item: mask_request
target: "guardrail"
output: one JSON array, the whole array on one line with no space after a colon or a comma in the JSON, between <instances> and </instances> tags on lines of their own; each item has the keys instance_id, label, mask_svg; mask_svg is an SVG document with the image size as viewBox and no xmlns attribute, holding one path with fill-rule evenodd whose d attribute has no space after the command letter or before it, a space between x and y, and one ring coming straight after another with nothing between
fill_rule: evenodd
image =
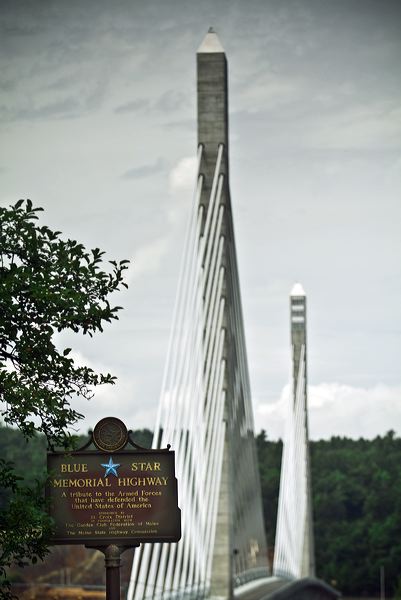
<instances>
[{"instance_id":1,"label":"guardrail","mask_svg":"<svg viewBox=\"0 0 401 600\"><path fill-rule=\"evenodd\" d=\"M233 580L233 587L235 588L250 582L258 579L270 577L271 575L270 571L265 567L259 567L257 568L253 568L238 574L234 575Z\"/></svg>"}]
</instances>

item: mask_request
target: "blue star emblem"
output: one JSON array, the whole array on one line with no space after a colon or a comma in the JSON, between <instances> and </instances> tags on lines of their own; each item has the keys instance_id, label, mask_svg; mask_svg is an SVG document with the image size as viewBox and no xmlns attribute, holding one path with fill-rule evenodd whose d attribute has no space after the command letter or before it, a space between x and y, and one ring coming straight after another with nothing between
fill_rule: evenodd
<instances>
[{"instance_id":1,"label":"blue star emblem","mask_svg":"<svg viewBox=\"0 0 401 600\"><path fill-rule=\"evenodd\" d=\"M118 477L117 468L122 465L115 463L113 463L113 460L111 456L108 463L106 464L101 464L102 467L105 467L106 471L105 472L104 477L107 477L110 473Z\"/></svg>"}]
</instances>

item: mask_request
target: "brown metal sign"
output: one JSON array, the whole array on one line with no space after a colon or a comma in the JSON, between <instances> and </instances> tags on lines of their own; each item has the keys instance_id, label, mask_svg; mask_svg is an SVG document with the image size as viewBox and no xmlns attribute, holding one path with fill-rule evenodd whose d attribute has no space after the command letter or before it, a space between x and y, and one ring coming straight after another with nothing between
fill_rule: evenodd
<instances>
[{"instance_id":1,"label":"brown metal sign","mask_svg":"<svg viewBox=\"0 0 401 600\"><path fill-rule=\"evenodd\" d=\"M141 448L131 441L132 449L106 452L85 450L69 453L48 453L48 479L47 494L50 501L50 515L55 521L55 533L52 541L56 544L136 544L146 542L177 542L181 535L181 523L174 464L174 452L169 450L148 450ZM104 435L108 447L113 448L112 439ZM98 447L103 443L94 437L90 440ZM121 432L115 432L118 440Z\"/></svg>"}]
</instances>

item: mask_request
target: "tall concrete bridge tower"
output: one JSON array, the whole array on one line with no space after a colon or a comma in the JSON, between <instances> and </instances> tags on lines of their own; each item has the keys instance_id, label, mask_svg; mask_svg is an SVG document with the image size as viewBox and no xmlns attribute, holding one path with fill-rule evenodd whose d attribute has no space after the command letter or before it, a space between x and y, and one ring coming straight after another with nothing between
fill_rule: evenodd
<instances>
[{"instance_id":1,"label":"tall concrete bridge tower","mask_svg":"<svg viewBox=\"0 0 401 600\"><path fill-rule=\"evenodd\" d=\"M278 576L298 578L315 576L315 563L309 448L307 395L307 330L306 295L301 285L297 282L292 289L290 296L290 314L292 357L292 376L291 397L284 441L276 538L273 573Z\"/></svg>"},{"instance_id":2,"label":"tall concrete bridge tower","mask_svg":"<svg viewBox=\"0 0 401 600\"><path fill-rule=\"evenodd\" d=\"M294 598L336 598L339 594L315 578L307 409L306 296L299 283L294 286L290 298L292 358L292 393L286 426L281 473L277 530L274 559L274 577L270 577L264 528L243 320L229 184L227 62L224 50L215 32L210 28L197 53L198 145L198 170L190 220L186 237L169 347L153 443L153 448L172 446L176 453L176 472L182 520L182 539L176 544L144 544L135 553L127 599L132 600L249 600L271 597Z\"/></svg>"},{"instance_id":3,"label":"tall concrete bridge tower","mask_svg":"<svg viewBox=\"0 0 401 600\"><path fill-rule=\"evenodd\" d=\"M172 332L154 440L155 447L171 444L177 456L176 471L182 520L182 539L178 544L148 545L136 552L128 598L135 600L181 597L232 599L234 586L269 573L255 441L250 388L229 184L227 60L224 50L215 32L210 28L197 53L198 145L198 173L191 220L186 240Z\"/></svg>"},{"instance_id":4,"label":"tall concrete bridge tower","mask_svg":"<svg viewBox=\"0 0 401 600\"><path fill-rule=\"evenodd\" d=\"M217 251L217 243L221 244L221 257L219 261L221 284L220 298L224 303L221 326L225 334L222 353L225 369L222 385L225 396L225 402L223 419L226 425L225 438L222 460L220 487L211 577L211 595L222 597L231 597L235 573L239 580L242 573L261 566L267 571L267 551L264 533L260 487L255 446L253 435L253 420L240 291L229 184L228 95L227 59L217 34L210 28L197 53L198 145L203 149L200 170L203 181L200 203L205 215L201 229L201 237L207 227L207 210L216 192L219 203L215 218L220 222L218 239L209 239L209 251ZM206 275L209 280L213 276L210 271ZM217 192L212 191L217 182Z\"/></svg>"}]
</instances>

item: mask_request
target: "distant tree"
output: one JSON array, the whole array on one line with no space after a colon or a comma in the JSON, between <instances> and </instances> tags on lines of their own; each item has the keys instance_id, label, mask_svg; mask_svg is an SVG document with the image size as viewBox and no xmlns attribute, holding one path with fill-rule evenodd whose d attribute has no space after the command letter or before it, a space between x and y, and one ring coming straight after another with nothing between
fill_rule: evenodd
<instances>
[{"instance_id":1,"label":"distant tree","mask_svg":"<svg viewBox=\"0 0 401 600\"><path fill-rule=\"evenodd\" d=\"M387 596L401 598L401 439L391 430L385 435L371 440L334 437L329 440L311 441L310 446L311 454L313 509L316 559L316 568L318 577L337 587L345 595L355 597L378 597L380 592L380 568L384 567ZM282 443L268 440L264 430L256 438L257 444L266 532L269 548L274 544L279 488Z\"/></svg>"},{"instance_id":2,"label":"distant tree","mask_svg":"<svg viewBox=\"0 0 401 600\"><path fill-rule=\"evenodd\" d=\"M334 437L330 440L311 443L312 482L315 530L316 563L318 576L327 581L336 580L338 587L346 596L378 596L380 592L380 568L385 567L386 592L391 598L396 591L400 575L401 555L401 441L391 430L385 435L371 440L360 439L356 440Z\"/></svg>"},{"instance_id":3,"label":"distant tree","mask_svg":"<svg viewBox=\"0 0 401 600\"><path fill-rule=\"evenodd\" d=\"M270 555L272 556L274 547L275 539L279 492L282 449L282 441L275 442L268 440L265 430L262 430L256 437L257 450L259 463L259 469L261 484L263 509L265 524L266 537Z\"/></svg>"},{"instance_id":4,"label":"distant tree","mask_svg":"<svg viewBox=\"0 0 401 600\"><path fill-rule=\"evenodd\" d=\"M397 586L397 587L395 591L394 600L401 600L401 574L398 579Z\"/></svg>"},{"instance_id":5,"label":"distant tree","mask_svg":"<svg viewBox=\"0 0 401 600\"><path fill-rule=\"evenodd\" d=\"M117 314L121 307L109 305L109 296L124 285L123 274L129 261L109 261L110 268L104 271L103 252L98 249L87 251L84 246L71 239L62 240L59 233L37 223L39 208L34 208L31 201L20 201L8 208L0 207L0 397L3 404L0 413L6 424L18 427L26 438L33 438L38 431L46 436L48 446L70 448L74 440L67 429L83 416L71 408L70 400L75 397L92 398L94 386L105 383L114 383L115 377L109 374L98 374L86 366L78 366L70 356L71 348L58 349L55 337L57 333L67 330L92 336L97 331L103 331L103 324L118 318ZM22 565L28 560L35 562L47 552L46 539L51 526L45 510L42 487L39 483L33 488L24 485L10 463L0 456L0 501L0 599L12 598L5 570L12 564Z\"/></svg>"}]
</instances>

